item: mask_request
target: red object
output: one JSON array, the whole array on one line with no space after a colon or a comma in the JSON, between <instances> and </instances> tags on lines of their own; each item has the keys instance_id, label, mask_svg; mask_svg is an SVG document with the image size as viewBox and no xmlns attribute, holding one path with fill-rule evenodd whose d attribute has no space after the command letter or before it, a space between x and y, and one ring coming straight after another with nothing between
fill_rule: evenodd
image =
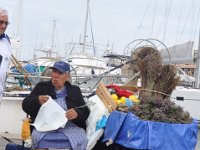
<instances>
[{"instance_id":1,"label":"red object","mask_svg":"<svg viewBox=\"0 0 200 150\"><path fill-rule=\"evenodd\" d=\"M120 89L120 87L116 85L109 85L105 87L110 88L111 88L115 89L116 93L119 97L122 97L123 96L128 98L130 95L133 95L133 93L126 90Z\"/></svg>"}]
</instances>

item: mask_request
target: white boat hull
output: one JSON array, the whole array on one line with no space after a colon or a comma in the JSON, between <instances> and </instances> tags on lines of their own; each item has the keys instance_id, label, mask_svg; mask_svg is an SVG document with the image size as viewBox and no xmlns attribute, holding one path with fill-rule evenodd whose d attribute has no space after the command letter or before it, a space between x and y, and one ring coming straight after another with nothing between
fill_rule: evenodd
<instances>
[{"instance_id":1,"label":"white boat hull","mask_svg":"<svg viewBox=\"0 0 200 150\"><path fill-rule=\"evenodd\" d=\"M172 93L171 98L174 102L182 107L183 107L183 109L189 112L191 116L192 117L198 120L200 120L200 114L199 110L200 106L200 89L194 89L181 87L177 87Z\"/></svg>"},{"instance_id":2,"label":"white boat hull","mask_svg":"<svg viewBox=\"0 0 200 150\"><path fill-rule=\"evenodd\" d=\"M20 135L21 133L22 120L26 117L26 115L23 111L21 106L23 98L21 97L3 97L1 104L0 111L0 121L1 119L0 126L0 132L3 133L7 133L16 134ZM171 96L171 100L172 100L177 104L184 108L184 110L188 111L192 117L198 120L200 120L200 115L199 111L200 105L200 90L198 89L191 89L180 87L178 87L178 88L174 90Z\"/></svg>"},{"instance_id":3,"label":"white boat hull","mask_svg":"<svg viewBox=\"0 0 200 150\"><path fill-rule=\"evenodd\" d=\"M26 116L26 115L23 111L21 106L23 98L15 97L3 97L2 102L1 100L0 113L0 132L3 133L20 134L21 134L22 121Z\"/></svg>"}]
</instances>

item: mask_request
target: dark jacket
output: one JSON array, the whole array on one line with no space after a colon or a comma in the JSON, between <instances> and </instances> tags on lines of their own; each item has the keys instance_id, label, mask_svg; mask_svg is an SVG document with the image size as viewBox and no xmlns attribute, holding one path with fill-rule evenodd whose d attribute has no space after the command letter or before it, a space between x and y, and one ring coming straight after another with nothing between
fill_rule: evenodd
<instances>
[{"instance_id":1,"label":"dark jacket","mask_svg":"<svg viewBox=\"0 0 200 150\"><path fill-rule=\"evenodd\" d=\"M29 115L31 116L32 121L33 123L41 106L39 102L38 97L41 95L47 95L51 96L52 100L56 98L56 94L54 86L53 86L51 81L46 81L48 82L39 82L28 96L23 100L22 105L23 110ZM65 84L67 91L67 95L65 99L67 106L68 109L77 107L85 105L85 103L82 96L80 88L78 86L72 85L68 82L65 83ZM88 117L90 112L87 106L85 107L74 109L77 111L78 115L78 117L71 122L73 122L78 126L86 130L86 120Z\"/></svg>"}]
</instances>

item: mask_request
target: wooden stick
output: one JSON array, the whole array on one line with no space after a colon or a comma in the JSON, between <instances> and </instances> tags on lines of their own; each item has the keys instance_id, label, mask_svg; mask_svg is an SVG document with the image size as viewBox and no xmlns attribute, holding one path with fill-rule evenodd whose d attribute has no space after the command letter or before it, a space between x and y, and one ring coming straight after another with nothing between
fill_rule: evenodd
<instances>
[{"instance_id":1,"label":"wooden stick","mask_svg":"<svg viewBox=\"0 0 200 150\"><path fill-rule=\"evenodd\" d=\"M20 69L14 60L11 58L12 63L16 66L17 70L21 73L21 70Z\"/></svg>"},{"instance_id":2,"label":"wooden stick","mask_svg":"<svg viewBox=\"0 0 200 150\"><path fill-rule=\"evenodd\" d=\"M22 66L18 60L13 56L15 55L11 55L11 59L14 60L12 61L16 63L14 64L18 64L17 65L20 70L19 69L20 73L28 73Z\"/></svg>"},{"instance_id":3,"label":"wooden stick","mask_svg":"<svg viewBox=\"0 0 200 150\"><path fill-rule=\"evenodd\" d=\"M15 55L11 55L11 59L12 63L16 66L17 70L22 74L25 74L24 78L26 83L27 83L27 84L32 90L32 85L27 76L25 75L29 73L24 69L20 63L14 56Z\"/></svg>"}]
</instances>

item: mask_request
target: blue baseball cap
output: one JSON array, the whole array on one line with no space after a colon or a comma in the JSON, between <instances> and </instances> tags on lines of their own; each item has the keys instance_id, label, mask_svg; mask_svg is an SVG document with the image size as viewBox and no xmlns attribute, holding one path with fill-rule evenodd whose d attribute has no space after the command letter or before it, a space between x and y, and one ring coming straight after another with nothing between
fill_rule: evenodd
<instances>
[{"instance_id":1,"label":"blue baseball cap","mask_svg":"<svg viewBox=\"0 0 200 150\"><path fill-rule=\"evenodd\" d=\"M54 66L49 68L51 69L55 69L61 72L62 73L70 72L70 68L69 64L63 61L58 61L53 65Z\"/></svg>"}]
</instances>

